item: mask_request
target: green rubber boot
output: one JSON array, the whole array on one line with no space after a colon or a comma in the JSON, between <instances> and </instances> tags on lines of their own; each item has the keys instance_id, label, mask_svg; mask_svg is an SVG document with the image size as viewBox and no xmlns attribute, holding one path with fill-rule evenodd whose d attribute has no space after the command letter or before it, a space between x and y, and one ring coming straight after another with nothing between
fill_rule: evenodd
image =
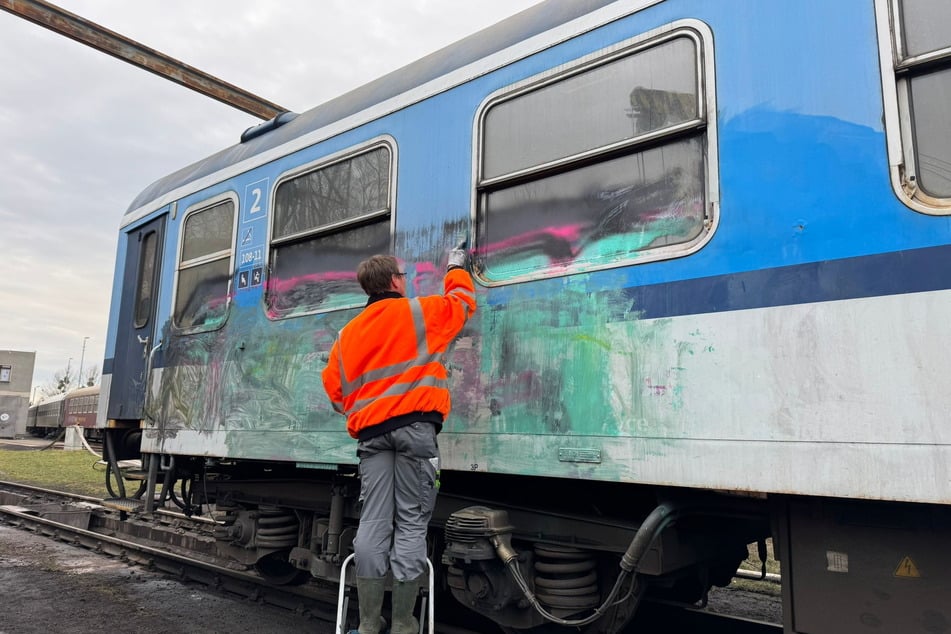
<instances>
[{"instance_id":1,"label":"green rubber boot","mask_svg":"<svg viewBox=\"0 0 951 634\"><path fill-rule=\"evenodd\" d=\"M419 634L419 623L413 614L419 591L419 579L410 581L393 581L392 596L392 625L391 634Z\"/></svg>"},{"instance_id":2,"label":"green rubber boot","mask_svg":"<svg viewBox=\"0 0 951 634\"><path fill-rule=\"evenodd\" d=\"M359 634L383 634L386 630L386 622L381 613L385 589L385 578L368 578L356 577L360 620L359 627Z\"/></svg>"}]
</instances>

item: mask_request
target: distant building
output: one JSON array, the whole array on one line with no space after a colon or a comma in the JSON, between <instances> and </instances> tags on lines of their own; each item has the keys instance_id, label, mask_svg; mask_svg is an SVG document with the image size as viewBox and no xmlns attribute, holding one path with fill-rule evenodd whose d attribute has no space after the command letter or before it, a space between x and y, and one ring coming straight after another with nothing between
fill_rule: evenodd
<instances>
[{"instance_id":1,"label":"distant building","mask_svg":"<svg viewBox=\"0 0 951 634\"><path fill-rule=\"evenodd\" d=\"M0 350L0 438L10 438L26 433L27 418L35 361L35 352L24 352Z\"/></svg>"}]
</instances>

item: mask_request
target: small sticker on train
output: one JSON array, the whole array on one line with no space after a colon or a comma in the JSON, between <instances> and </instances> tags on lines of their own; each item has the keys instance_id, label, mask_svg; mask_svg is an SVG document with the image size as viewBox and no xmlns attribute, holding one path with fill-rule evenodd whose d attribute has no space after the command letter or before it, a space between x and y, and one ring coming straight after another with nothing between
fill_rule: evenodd
<instances>
[{"instance_id":1,"label":"small sticker on train","mask_svg":"<svg viewBox=\"0 0 951 634\"><path fill-rule=\"evenodd\" d=\"M827 551L826 555L827 559L827 571L839 573L848 573L849 567L848 554L834 551Z\"/></svg>"}]
</instances>

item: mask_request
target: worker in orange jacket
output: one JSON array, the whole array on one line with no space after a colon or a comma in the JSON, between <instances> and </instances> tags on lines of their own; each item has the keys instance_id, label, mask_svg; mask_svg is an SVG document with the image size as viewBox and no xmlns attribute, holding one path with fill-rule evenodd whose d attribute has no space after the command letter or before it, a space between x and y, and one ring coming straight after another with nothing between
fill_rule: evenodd
<instances>
[{"instance_id":1,"label":"worker in orange jacket","mask_svg":"<svg viewBox=\"0 0 951 634\"><path fill-rule=\"evenodd\" d=\"M365 308L340 331L322 375L324 387L335 409L347 416L347 430L358 442L362 511L354 545L360 613L360 634L377 634L386 630L381 611L387 572L392 572L392 634L418 633L419 625L413 614L420 583L426 571L426 535L438 488L439 452L436 438L451 407L444 357L449 346L476 308L473 282L466 268L469 256L461 246L451 250L442 295L406 298L406 274L393 256L376 255L360 263L356 277L369 298Z\"/></svg>"}]
</instances>

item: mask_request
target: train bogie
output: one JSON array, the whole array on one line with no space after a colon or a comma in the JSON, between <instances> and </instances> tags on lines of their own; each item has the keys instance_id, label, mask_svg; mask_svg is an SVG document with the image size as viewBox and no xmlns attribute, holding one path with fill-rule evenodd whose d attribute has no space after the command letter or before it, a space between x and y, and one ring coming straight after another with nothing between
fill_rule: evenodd
<instances>
[{"instance_id":1,"label":"train bogie","mask_svg":"<svg viewBox=\"0 0 951 634\"><path fill-rule=\"evenodd\" d=\"M237 145L155 183L134 201L122 222L99 417L113 475L123 459L141 457L149 485L136 495L147 511L168 498L190 513L214 504L221 550L275 581L337 578L358 520L355 445L325 395L319 377L336 334L365 303L353 273L361 258L390 251L405 263L409 295L439 293L447 249L465 237L471 250L479 309L457 340L450 359L453 410L441 433L442 487L430 534L439 574L458 601L510 628L525 629L550 621L609 633L629 619L642 592L686 602L701 600L711 585L726 583L750 543L777 536L790 567L827 550L828 567L806 570L809 579L841 574L836 527L801 508L813 504L877 515L906 504L917 509L901 536L927 531L925 510L951 503L946 425L951 279L944 273L951 248L950 144L936 95L948 90L951 41L920 26L947 14L941 4L880 0L850 3L659 0L577 3L552 0L486 32L306 113L283 116ZM851 631L796 610L796 584L787 584L787 631ZM850 610L860 612L862 586L845 576L830 580ZM873 551L883 531L841 548ZM619 597L608 618L586 620Z\"/></svg>"}]
</instances>

